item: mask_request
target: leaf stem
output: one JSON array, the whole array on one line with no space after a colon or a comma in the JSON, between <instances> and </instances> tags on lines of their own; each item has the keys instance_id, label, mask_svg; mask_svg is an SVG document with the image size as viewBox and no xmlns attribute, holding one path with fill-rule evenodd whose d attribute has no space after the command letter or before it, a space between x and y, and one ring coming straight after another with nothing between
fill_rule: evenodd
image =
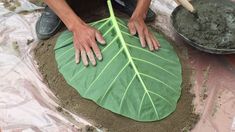
<instances>
[{"instance_id":1,"label":"leaf stem","mask_svg":"<svg viewBox=\"0 0 235 132\"><path fill-rule=\"evenodd\" d=\"M131 56L128 50L128 48L122 34L120 29L118 25L118 23L114 14L113 8L112 7L111 0L107 0L109 10L110 14L110 17L113 23L116 30L117 34L119 37L122 45L127 56L127 57L129 60L136 74L139 79L139 80L143 87L145 91L145 92L148 96L154 110L157 118L159 119L159 115L157 110L152 99L144 82L140 75L138 70L137 69L136 65L135 65Z\"/></svg>"}]
</instances>

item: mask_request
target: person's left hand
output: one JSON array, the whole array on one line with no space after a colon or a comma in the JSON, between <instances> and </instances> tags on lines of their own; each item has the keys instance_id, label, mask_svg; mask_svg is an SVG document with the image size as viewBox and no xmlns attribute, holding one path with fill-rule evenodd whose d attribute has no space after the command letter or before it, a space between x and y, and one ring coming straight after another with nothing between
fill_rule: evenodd
<instances>
[{"instance_id":1,"label":"person's left hand","mask_svg":"<svg viewBox=\"0 0 235 132\"><path fill-rule=\"evenodd\" d=\"M131 35L136 35L134 34L138 33L138 37L139 36L142 47L146 47L147 44L148 46L150 51L154 51L159 49L160 47L160 45L158 41L155 37L149 30L147 26L144 21L143 17L140 17L132 16L130 20L129 21L128 25Z\"/></svg>"}]
</instances>

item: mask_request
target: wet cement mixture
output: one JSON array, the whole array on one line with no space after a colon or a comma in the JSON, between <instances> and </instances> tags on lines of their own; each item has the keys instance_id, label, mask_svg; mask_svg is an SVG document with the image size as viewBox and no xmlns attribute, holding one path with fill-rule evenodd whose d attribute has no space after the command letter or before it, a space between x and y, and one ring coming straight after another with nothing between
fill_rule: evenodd
<instances>
[{"instance_id":1,"label":"wet cement mixture","mask_svg":"<svg viewBox=\"0 0 235 132\"><path fill-rule=\"evenodd\" d=\"M54 48L56 41L61 32L56 35L48 40L44 41L39 44L35 50L35 57L38 63L40 72L41 72L44 78L45 83L47 83L49 87L54 93L60 101L60 105L65 108L74 113L87 120L97 127L100 128L108 128L104 130L115 132L153 132L157 131L162 132L177 132L184 131L186 132L193 128L198 120L198 115L194 114L193 111L192 101L194 97L190 92L192 85L190 82L191 69L187 65L185 60L183 60L187 58L181 53L183 52L178 51L182 63L183 69L183 74L182 95L178 103L176 111L168 117L160 121L152 122L138 122L133 120L116 114L101 107L97 105L93 102L89 100L82 98L76 90L66 83L62 75L58 71L53 48ZM85 15L84 19L91 20L98 16L97 13L99 14L101 10L97 8L99 11L96 12L96 14L88 15L92 17L90 18ZM102 16L107 15L107 10L103 8Z\"/></svg>"},{"instance_id":2,"label":"wet cement mixture","mask_svg":"<svg viewBox=\"0 0 235 132\"><path fill-rule=\"evenodd\" d=\"M184 8L180 8L176 14L175 19L175 23L173 24L178 31L180 33L189 39L196 43L205 47L211 48L214 49L235 49L235 3L228 0L194 0L192 3L195 8L197 12L197 16L191 13L185 9Z\"/></svg>"}]
</instances>

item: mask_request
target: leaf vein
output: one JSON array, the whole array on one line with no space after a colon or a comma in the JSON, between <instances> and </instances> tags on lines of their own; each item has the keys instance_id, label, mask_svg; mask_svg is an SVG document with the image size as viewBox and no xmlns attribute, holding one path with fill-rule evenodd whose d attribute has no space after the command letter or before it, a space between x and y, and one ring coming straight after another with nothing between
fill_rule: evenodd
<instances>
[{"instance_id":1,"label":"leaf vein","mask_svg":"<svg viewBox=\"0 0 235 132\"><path fill-rule=\"evenodd\" d=\"M146 94L146 92L145 92L141 100L140 106L138 112L138 118L140 116L140 112L143 104L144 98Z\"/></svg>"},{"instance_id":2,"label":"leaf vein","mask_svg":"<svg viewBox=\"0 0 235 132\"><path fill-rule=\"evenodd\" d=\"M69 43L70 41L73 42L72 39L74 38L72 36L70 37L64 41L63 41L61 45L64 45Z\"/></svg>"},{"instance_id":3,"label":"leaf vein","mask_svg":"<svg viewBox=\"0 0 235 132\"><path fill-rule=\"evenodd\" d=\"M91 23L91 26L93 26L97 24L98 23L100 23L106 21L105 24L104 23L100 26L100 28L103 24L105 25L107 22L108 21L109 23L110 19L111 18L106 18L104 19L103 19L99 21L97 21L93 23ZM97 28L99 28L98 26Z\"/></svg>"},{"instance_id":4,"label":"leaf vein","mask_svg":"<svg viewBox=\"0 0 235 132\"><path fill-rule=\"evenodd\" d=\"M115 26L113 26L107 30L103 35L104 38L114 27Z\"/></svg>"},{"instance_id":5,"label":"leaf vein","mask_svg":"<svg viewBox=\"0 0 235 132\"><path fill-rule=\"evenodd\" d=\"M140 41L138 37L134 35L130 35L130 34L124 31L121 31L122 33L131 37L132 38L134 38Z\"/></svg>"},{"instance_id":6,"label":"leaf vein","mask_svg":"<svg viewBox=\"0 0 235 132\"><path fill-rule=\"evenodd\" d=\"M148 90L148 92L153 94L161 98L170 105L171 105L172 108L175 106L171 103L164 97L158 94L153 92L153 91Z\"/></svg>"},{"instance_id":7,"label":"leaf vein","mask_svg":"<svg viewBox=\"0 0 235 132\"><path fill-rule=\"evenodd\" d=\"M133 57L134 60L141 61L141 62L149 64L160 69L161 69L171 75L175 77L176 78L178 77L174 74L168 71L160 66L156 64L154 64L151 62L141 59Z\"/></svg>"},{"instance_id":8,"label":"leaf vein","mask_svg":"<svg viewBox=\"0 0 235 132\"><path fill-rule=\"evenodd\" d=\"M126 43L119 27L117 21L113 12L112 13L113 9L111 7L111 3L112 2L108 1L109 8L111 11L111 18L116 30L116 32L120 39L122 45L124 49L125 54L126 52L127 57L131 64L133 68L139 79L139 80L143 87L146 92L147 92L147 90L146 86L143 81L141 77L140 76L139 71L138 71L136 66L133 61L126 45ZM159 116L157 111L153 103L149 94L150 93L147 93L151 103L152 103L152 106L158 119L159 119Z\"/></svg>"},{"instance_id":9,"label":"leaf vein","mask_svg":"<svg viewBox=\"0 0 235 132\"><path fill-rule=\"evenodd\" d=\"M145 49L132 45L127 43L127 46L132 47L136 49L140 50L149 54L151 54L157 57L170 63L173 63L174 65L174 62L170 60L164 58L160 56L149 51L146 51Z\"/></svg>"},{"instance_id":10,"label":"leaf vein","mask_svg":"<svg viewBox=\"0 0 235 132\"><path fill-rule=\"evenodd\" d=\"M102 97L100 101L101 104L105 96L108 92L117 79L120 75L126 68L129 64L131 62L127 62L125 65L119 72L114 79L110 84Z\"/></svg>"},{"instance_id":11,"label":"leaf vein","mask_svg":"<svg viewBox=\"0 0 235 132\"><path fill-rule=\"evenodd\" d=\"M96 78L97 79L93 80L93 82L91 84L86 90L84 95L86 95L89 90L91 87L91 85L92 87L94 83L99 79L102 74L111 63L112 61L113 63L113 61L123 50L123 48L121 48L117 54L110 60L101 72Z\"/></svg>"},{"instance_id":12,"label":"leaf vein","mask_svg":"<svg viewBox=\"0 0 235 132\"><path fill-rule=\"evenodd\" d=\"M63 56L69 52L71 52L69 51L75 48L73 47L69 49L59 56L57 58L58 60Z\"/></svg>"},{"instance_id":13,"label":"leaf vein","mask_svg":"<svg viewBox=\"0 0 235 132\"><path fill-rule=\"evenodd\" d=\"M120 22L118 22L119 25L129 30L127 26L126 26Z\"/></svg>"},{"instance_id":14,"label":"leaf vein","mask_svg":"<svg viewBox=\"0 0 235 132\"><path fill-rule=\"evenodd\" d=\"M164 82L152 76L142 73L139 73L142 75L149 78L157 81L163 84L169 88L170 89L172 89L170 90L174 92L177 93L174 88L173 88Z\"/></svg>"},{"instance_id":15,"label":"leaf vein","mask_svg":"<svg viewBox=\"0 0 235 132\"><path fill-rule=\"evenodd\" d=\"M123 104L123 101L130 86L134 80L136 76L136 74L135 74L127 86L127 87L125 91L121 100L120 107L119 106L119 110L120 112Z\"/></svg>"}]
</instances>

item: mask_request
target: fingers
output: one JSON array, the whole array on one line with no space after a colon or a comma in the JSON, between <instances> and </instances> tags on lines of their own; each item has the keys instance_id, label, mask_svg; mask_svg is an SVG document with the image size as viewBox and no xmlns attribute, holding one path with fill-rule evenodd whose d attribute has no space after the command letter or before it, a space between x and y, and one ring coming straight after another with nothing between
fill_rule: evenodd
<instances>
[{"instance_id":1,"label":"fingers","mask_svg":"<svg viewBox=\"0 0 235 132\"><path fill-rule=\"evenodd\" d=\"M102 44L105 44L106 43L103 37L99 31L96 31L95 33L95 37L98 42Z\"/></svg>"},{"instance_id":2,"label":"fingers","mask_svg":"<svg viewBox=\"0 0 235 132\"><path fill-rule=\"evenodd\" d=\"M155 50L158 50L159 48L157 41L156 42L155 38L152 38L152 40L153 46Z\"/></svg>"},{"instance_id":3,"label":"fingers","mask_svg":"<svg viewBox=\"0 0 235 132\"><path fill-rule=\"evenodd\" d=\"M150 32L145 30L145 37L150 51L154 51L155 49L153 45L152 39L149 33Z\"/></svg>"},{"instance_id":4,"label":"fingers","mask_svg":"<svg viewBox=\"0 0 235 132\"><path fill-rule=\"evenodd\" d=\"M141 45L143 48L147 46L146 45L145 36L143 30L144 32L143 28L144 29L141 25L140 27L139 24L131 21L128 23L128 27L130 31L131 35L135 35L138 31L139 40L140 38Z\"/></svg>"},{"instance_id":5,"label":"fingers","mask_svg":"<svg viewBox=\"0 0 235 132\"><path fill-rule=\"evenodd\" d=\"M93 53L90 49L90 51L87 51L87 55L89 59L93 66L97 65L96 64L96 61Z\"/></svg>"},{"instance_id":6,"label":"fingers","mask_svg":"<svg viewBox=\"0 0 235 132\"><path fill-rule=\"evenodd\" d=\"M146 47L147 44L148 46L150 51L158 50L160 47L160 45L158 41L152 33L150 32L149 31L147 27L148 26L142 25L144 24L133 23L134 27L133 28L131 23L129 23L129 26L128 24L130 31L131 32L132 32L131 29L132 28L135 30L137 30L140 41L142 47Z\"/></svg>"},{"instance_id":7,"label":"fingers","mask_svg":"<svg viewBox=\"0 0 235 132\"><path fill-rule=\"evenodd\" d=\"M74 38L75 56L75 61L78 65L81 59L85 67L89 65L89 62L91 62L91 64L95 66L97 64L96 61L96 57L98 60L102 60L102 55L100 50L97 44L96 39L99 43L104 44L106 43L104 39L100 33L100 32L95 29L88 27L86 27L83 33L79 32L74 32Z\"/></svg>"},{"instance_id":8,"label":"fingers","mask_svg":"<svg viewBox=\"0 0 235 132\"><path fill-rule=\"evenodd\" d=\"M92 51L90 46L88 46L92 44L87 44L85 45L84 46L85 51L84 49L82 53L81 51L81 54L84 66L88 66L89 62L88 64L88 58L89 60L93 66L96 66L96 60L94 56L93 51ZM88 42L91 43L91 42L92 41Z\"/></svg>"},{"instance_id":9,"label":"fingers","mask_svg":"<svg viewBox=\"0 0 235 132\"><path fill-rule=\"evenodd\" d=\"M96 65L96 61L93 53L90 46L89 46L89 48L87 44L85 47L86 52L90 62L91 62L94 67ZM95 44L96 45L95 41L89 40L89 45L93 45ZM92 44L92 43L93 43L94 44Z\"/></svg>"},{"instance_id":10,"label":"fingers","mask_svg":"<svg viewBox=\"0 0 235 132\"><path fill-rule=\"evenodd\" d=\"M95 40L91 41L90 39L89 44L82 44L85 45L81 48L79 49L81 50L75 50L75 57L76 63L79 63L80 56L81 56L84 66L88 66L89 64L89 62L90 61L93 66L96 66L97 62L96 64L96 60L94 54L95 52L96 57L98 60L102 60L102 57L101 52L98 46L97 45ZM89 60L88 62L88 58ZM89 46L90 45L92 46Z\"/></svg>"},{"instance_id":11,"label":"fingers","mask_svg":"<svg viewBox=\"0 0 235 132\"><path fill-rule=\"evenodd\" d=\"M82 47L81 54L81 56L84 66L88 66L88 62L86 52Z\"/></svg>"},{"instance_id":12,"label":"fingers","mask_svg":"<svg viewBox=\"0 0 235 132\"><path fill-rule=\"evenodd\" d=\"M86 46L84 47L86 48L81 47L83 48L80 48L80 50L75 50L75 58L77 65L80 61L80 55L82 59L82 61L84 66L88 66L89 64L89 62L90 61L93 66L96 66L96 60L92 51L90 47ZM97 54L99 54L98 52ZM89 60L88 62L88 58Z\"/></svg>"},{"instance_id":13,"label":"fingers","mask_svg":"<svg viewBox=\"0 0 235 132\"><path fill-rule=\"evenodd\" d=\"M143 48L146 47L146 43L145 36L143 30L144 29L138 28L137 29L137 30L141 44L141 45Z\"/></svg>"},{"instance_id":14,"label":"fingers","mask_svg":"<svg viewBox=\"0 0 235 132\"><path fill-rule=\"evenodd\" d=\"M95 41L94 39L91 45L92 49L96 56L96 57L98 60L102 60L102 56L101 52L99 48L95 42Z\"/></svg>"},{"instance_id":15,"label":"fingers","mask_svg":"<svg viewBox=\"0 0 235 132\"><path fill-rule=\"evenodd\" d=\"M76 64L80 63L80 48L78 42L76 38L76 37L75 35L73 39L75 51L75 62Z\"/></svg>"},{"instance_id":16,"label":"fingers","mask_svg":"<svg viewBox=\"0 0 235 132\"><path fill-rule=\"evenodd\" d=\"M160 44L159 41L154 37L156 36L150 35L152 36L152 40L153 44L155 50L158 50L160 48Z\"/></svg>"},{"instance_id":17,"label":"fingers","mask_svg":"<svg viewBox=\"0 0 235 132\"><path fill-rule=\"evenodd\" d=\"M134 23L130 22L128 25L129 31L130 29L130 34L133 35L135 35L137 31L136 30Z\"/></svg>"},{"instance_id":18,"label":"fingers","mask_svg":"<svg viewBox=\"0 0 235 132\"><path fill-rule=\"evenodd\" d=\"M76 64L79 64L80 62L80 50L79 49L75 47L75 60Z\"/></svg>"}]
</instances>

